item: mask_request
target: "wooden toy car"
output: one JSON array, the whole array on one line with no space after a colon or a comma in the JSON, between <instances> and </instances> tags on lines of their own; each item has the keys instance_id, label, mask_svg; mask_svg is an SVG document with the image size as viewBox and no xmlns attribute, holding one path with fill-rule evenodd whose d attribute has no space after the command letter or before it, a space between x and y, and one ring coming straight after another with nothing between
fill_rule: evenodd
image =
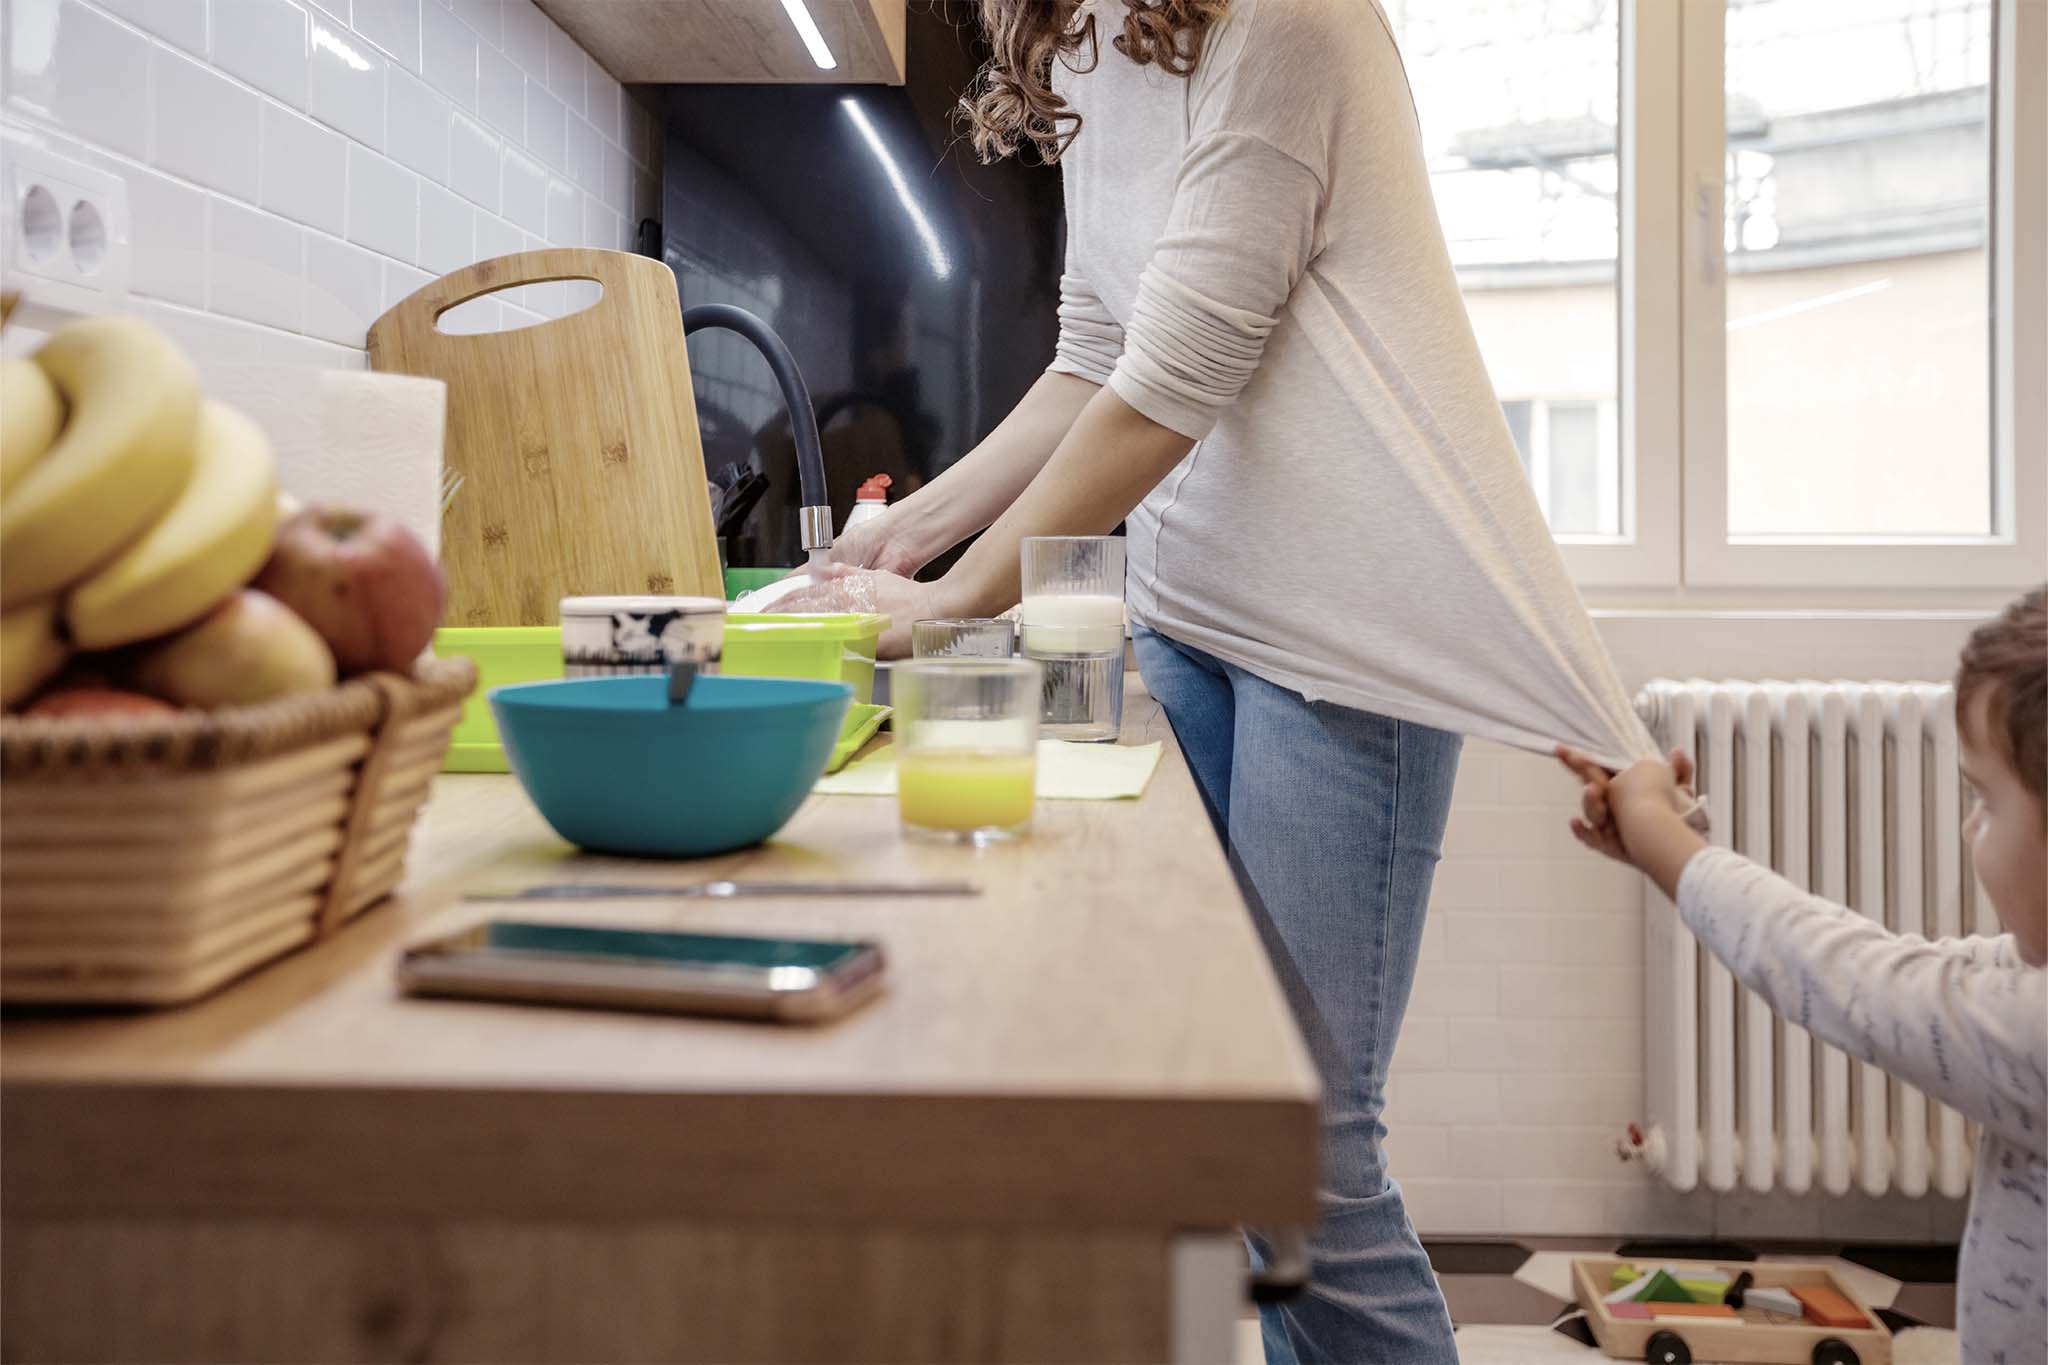
<instances>
[{"instance_id":1,"label":"wooden toy car","mask_svg":"<svg viewBox=\"0 0 2048 1365\"><path fill-rule=\"evenodd\" d=\"M1753 1365L1891 1365L1891 1333L1852 1289L1825 1266L1771 1263L1723 1263L1645 1258L1628 1262L1612 1257L1588 1257L1573 1260L1573 1284L1594 1336L1607 1356L1662 1365L1688 1365L1695 1360ZM1752 1275L1751 1288L1805 1291L1816 1301L1816 1310L1796 1315L1748 1306L1729 1316L1702 1316L1714 1310L1695 1305L1669 1304L1667 1316L1657 1316L1658 1304L1631 1305L1618 1310L1607 1302L1618 1267L1671 1267L1681 1279L1688 1270ZM1847 1325L1851 1316L1861 1318L1860 1325ZM1649 1316L1634 1316L1647 1307ZM1831 1321L1816 1321L1816 1312Z\"/></svg>"}]
</instances>

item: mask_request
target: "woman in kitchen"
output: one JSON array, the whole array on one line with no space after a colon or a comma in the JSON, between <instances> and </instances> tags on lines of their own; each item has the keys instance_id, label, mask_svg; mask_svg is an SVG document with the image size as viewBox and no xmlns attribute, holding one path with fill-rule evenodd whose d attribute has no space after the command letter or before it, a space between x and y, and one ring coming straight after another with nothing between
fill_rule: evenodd
<instances>
[{"instance_id":1,"label":"woman in kitchen","mask_svg":"<svg viewBox=\"0 0 2048 1365\"><path fill-rule=\"evenodd\" d=\"M1105 533L1128 520L1128 600L1143 679L1172 721L1324 1079L1324 1187L1307 1294L1261 1310L1268 1361L1455 1361L1447 1310L1381 1150L1383 1087L1410 988L1464 733L1547 752L1560 738L1615 765L1654 752L1595 636L1528 487L1472 334L1436 215L1409 90L1392 36L1372 0L980 0L994 58L962 105L977 150L990 159L1030 146L1062 166L1069 234L1057 352L1045 374L989 437L942 476L839 544L837 578L808 590L813 608L857 597L891 613L897 653L914 618L995 614L1019 600L1019 541L1028 535ZM980 540L937 582L903 578L978 530Z\"/></svg>"}]
</instances>

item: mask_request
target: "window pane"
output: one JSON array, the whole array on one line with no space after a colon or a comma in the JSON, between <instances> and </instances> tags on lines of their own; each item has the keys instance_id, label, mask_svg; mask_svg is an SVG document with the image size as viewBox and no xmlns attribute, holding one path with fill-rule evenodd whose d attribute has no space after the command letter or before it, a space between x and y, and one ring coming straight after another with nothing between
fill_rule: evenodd
<instances>
[{"instance_id":1,"label":"window pane","mask_svg":"<svg viewBox=\"0 0 2048 1365\"><path fill-rule=\"evenodd\" d=\"M1554 531L1620 535L1616 263L1619 233L1616 122L1619 76L1618 0L1387 0L1385 5L1414 90L1436 201L1484 359ZM1591 459L1545 470L1531 426L1533 407L1576 403L1610 431L1591 442ZM1571 508L1571 525L1560 520L1560 507Z\"/></svg>"},{"instance_id":2,"label":"window pane","mask_svg":"<svg viewBox=\"0 0 2048 1365\"><path fill-rule=\"evenodd\" d=\"M1599 463L1600 457L1598 409L1594 403L1559 403L1550 405L1548 436L1548 514L1551 526L1561 533L1598 531L1600 495Z\"/></svg>"},{"instance_id":3,"label":"window pane","mask_svg":"<svg viewBox=\"0 0 2048 1365\"><path fill-rule=\"evenodd\" d=\"M1503 401L1502 408L1525 472L1530 471L1532 458L1532 428L1534 404L1525 399Z\"/></svg>"},{"instance_id":4,"label":"window pane","mask_svg":"<svg viewBox=\"0 0 2048 1365\"><path fill-rule=\"evenodd\" d=\"M1987 206L1993 0L1730 0L1727 18L1728 502L1731 534L1792 537L1986 535L1993 529L1990 428Z\"/></svg>"}]
</instances>

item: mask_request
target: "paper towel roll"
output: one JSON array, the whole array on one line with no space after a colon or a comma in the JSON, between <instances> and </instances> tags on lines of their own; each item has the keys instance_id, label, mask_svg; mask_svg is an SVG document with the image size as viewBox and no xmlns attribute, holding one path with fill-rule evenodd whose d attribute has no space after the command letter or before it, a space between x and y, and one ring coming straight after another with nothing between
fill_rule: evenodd
<instances>
[{"instance_id":1,"label":"paper towel roll","mask_svg":"<svg viewBox=\"0 0 2048 1365\"><path fill-rule=\"evenodd\" d=\"M440 520L439 497L446 414L446 386L441 380L361 371L322 370L292 365L215 365L208 369L208 394L249 414L269 435L277 458L282 489L304 502L342 502L384 511L399 519L438 559Z\"/></svg>"}]
</instances>

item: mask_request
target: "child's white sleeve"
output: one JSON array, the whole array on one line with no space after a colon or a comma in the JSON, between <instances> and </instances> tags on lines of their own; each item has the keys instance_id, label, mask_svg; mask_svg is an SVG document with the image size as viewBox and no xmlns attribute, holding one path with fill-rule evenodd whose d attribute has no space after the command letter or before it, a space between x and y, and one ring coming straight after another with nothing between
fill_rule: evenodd
<instances>
[{"instance_id":1,"label":"child's white sleeve","mask_svg":"<svg viewBox=\"0 0 2048 1365\"><path fill-rule=\"evenodd\" d=\"M2019 964L1998 946L1970 951L1893 933L1853 911L1802 891L1783 878L1725 848L1708 848L1690 859L1681 876L1677 905L1687 926L1738 978L1784 1016L1813 1035L1898 1076L2033 1154L2043 1154L2048 1115L2048 971Z\"/></svg>"}]
</instances>

